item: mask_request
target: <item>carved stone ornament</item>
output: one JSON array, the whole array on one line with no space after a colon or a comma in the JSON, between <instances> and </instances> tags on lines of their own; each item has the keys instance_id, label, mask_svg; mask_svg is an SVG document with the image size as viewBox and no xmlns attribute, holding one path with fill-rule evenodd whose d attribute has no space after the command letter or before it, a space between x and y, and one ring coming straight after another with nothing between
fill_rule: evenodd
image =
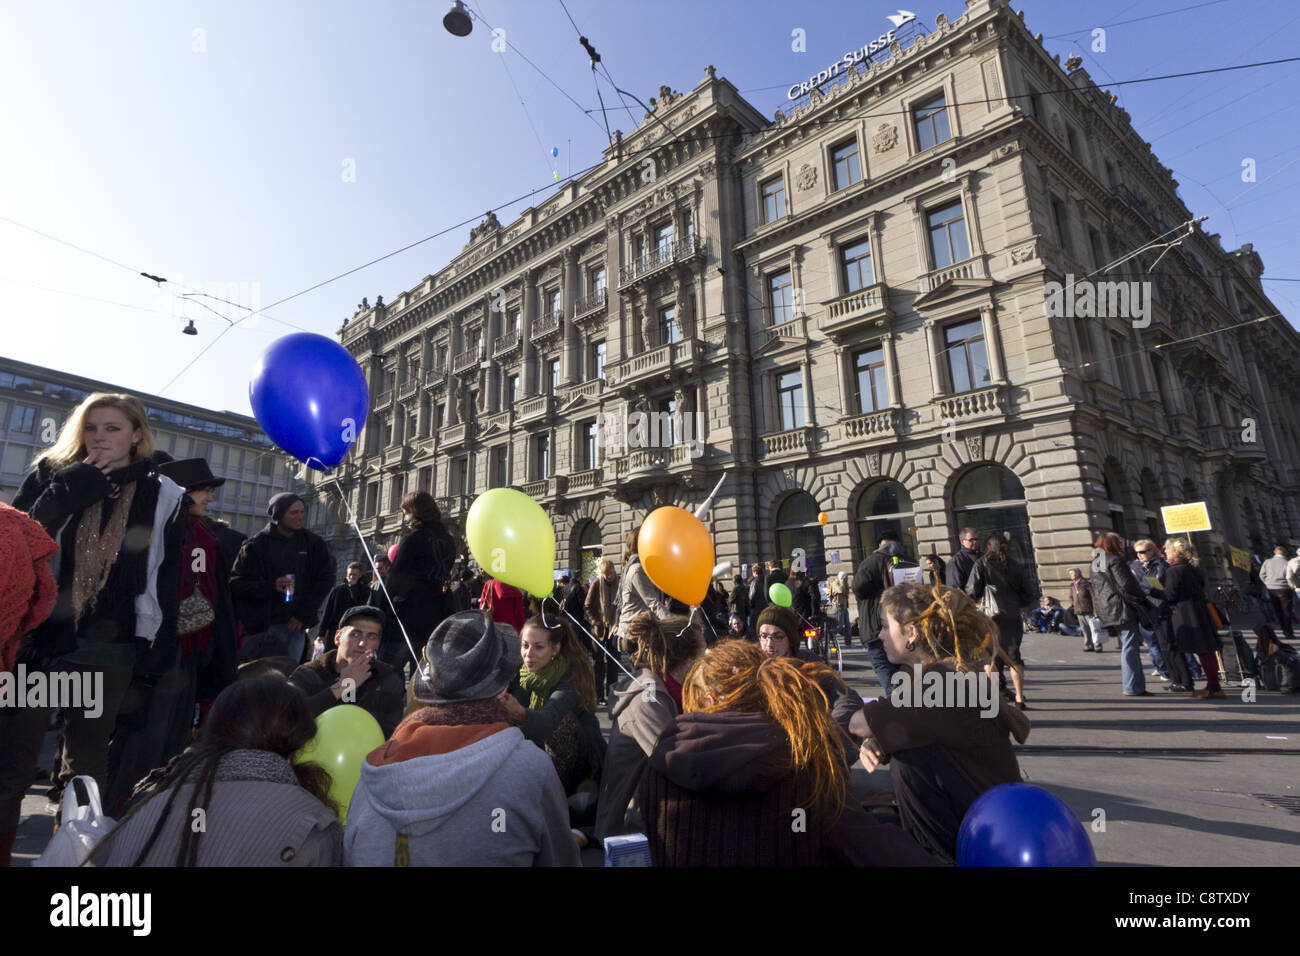
<instances>
[{"instance_id":1,"label":"carved stone ornament","mask_svg":"<svg viewBox=\"0 0 1300 956\"><path fill-rule=\"evenodd\" d=\"M813 188L816 184L817 180L817 167L805 162L799 169L796 175L796 185L799 191L806 191Z\"/></svg>"},{"instance_id":2,"label":"carved stone ornament","mask_svg":"<svg viewBox=\"0 0 1300 956\"><path fill-rule=\"evenodd\" d=\"M872 136L872 145L874 152L883 153L893 149L896 145L898 140L897 129L895 125L883 122Z\"/></svg>"},{"instance_id":3,"label":"carved stone ornament","mask_svg":"<svg viewBox=\"0 0 1300 956\"><path fill-rule=\"evenodd\" d=\"M1012 264L1017 265L1028 261L1036 257L1036 242L1031 242L1016 247L1012 249L1010 255Z\"/></svg>"},{"instance_id":4,"label":"carved stone ornament","mask_svg":"<svg viewBox=\"0 0 1300 956\"><path fill-rule=\"evenodd\" d=\"M984 444L982 434L965 435L965 442L972 461L979 461L984 459Z\"/></svg>"},{"instance_id":5,"label":"carved stone ornament","mask_svg":"<svg viewBox=\"0 0 1300 956\"><path fill-rule=\"evenodd\" d=\"M867 452L865 459L865 463L868 476L877 477L881 474L881 457L878 451Z\"/></svg>"}]
</instances>

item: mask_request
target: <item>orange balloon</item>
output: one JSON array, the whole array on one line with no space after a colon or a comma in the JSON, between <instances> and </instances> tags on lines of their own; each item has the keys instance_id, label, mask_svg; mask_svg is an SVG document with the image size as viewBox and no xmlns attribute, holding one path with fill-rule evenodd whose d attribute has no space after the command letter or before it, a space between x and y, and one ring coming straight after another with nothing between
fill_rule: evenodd
<instances>
[{"instance_id":1,"label":"orange balloon","mask_svg":"<svg viewBox=\"0 0 1300 956\"><path fill-rule=\"evenodd\" d=\"M715 564L714 546L706 528L693 514L675 506L663 506L650 513L641 526L637 546L640 562L653 583L667 594L691 606L699 605L707 593Z\"/></svg>"},{"instance_id":2,"label":"orange balloon","mask_svg":"<svg viewBox=\"0 0 1300 956\"><path fill-rule=\"evenodd\" d=\"M818 520L821 525L824 526L828 523L829 519L829 515L823 511L818 514Z\"/></svg>"}]
</instances>

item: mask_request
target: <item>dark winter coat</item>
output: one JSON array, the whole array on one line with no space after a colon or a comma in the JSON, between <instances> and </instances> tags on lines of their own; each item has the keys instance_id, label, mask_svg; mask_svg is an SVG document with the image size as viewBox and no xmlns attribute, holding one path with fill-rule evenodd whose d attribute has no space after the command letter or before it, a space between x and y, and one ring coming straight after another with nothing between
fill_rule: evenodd
<instances>
[{"instance_id":1,"label":"dark winter coat","mask_svg":"<svg viewBox=\"0 0 1300 956\"><path fill-rule=\"evenodd\" d=\"M1086 578L1081 577L1071 583L1071 609L1078 615L1091 617L1094 613L1094 604L1091 586Z\"/></svg>"},{"instance_id":2,"label":"dark winter coat","mask_svg":"<svg viewBox=\"0 0 1300 956\"><path fill-rule=\"evenodd\" d=\"M232 571L231 588L240 608L245 636L266 632L271 625L282 625L295 617L306 629L318 623L318 612L332 587L335 577L335 563L324 541L313 532L303 529L285 537L274 523L269 522L262 530L244 542ZM295 575L293 600L285 602L284 595L274 587L276 579L289 574Z\"/></svg>"},{"instance_id":3,"label":"dark winter coat","mask_svg":"<svg viewBox=\"0 0 1300 956\"><path fill-rule=\"evenodd\" d=\"M213 699L236 678L238 646L238 627L229 582L232 560L236 556L223 547L221 532L226 529L206 517L189 519L199 521L216 542L214 579L217 599L214 608L213 632L207 648L198 662L196 697L199 701Z\"/></svg>"},{"instance_id":4,"label":"dark winter coat","mask_svg":"<svg viewBox=\"0 0 1300 956\"><path fill-rule=\"evenodd\" d=\"M826 866L932 865L935 861L897 827L876 823L851 801L837 820L813 802L806 781L791 770L790 742L783 731L762 714L737 712L719 713L694 712L677 717L664 730L649 759L637 793L654 866ZM803 809L802 828L792 825Z\"/></svg>"},{"instance_id":5,"label":"dark winter coat","mask_svg":"<svg viewBox=\"0 0 1300 956\"><path fill-rule=\"evenodd\" d=\"M903 550L898 542L888 541L884 545L871 554L859 565L853 580L853 591L858 603L860 622L860 632L866 640L874 640L883 627L883 617L880 604L880 597L893 582L890 570L894 565L894 558L899 558L898 567L916 567L915 563L902 560Z\"/></svg>"},{"instance_id":6,"label":"dark winter coat","mask_svg":"<svg viewBox=\"0 0 1300 956\"><path fill-rule=\"evenodd\" d=\"M1221 644L1206 607L1205 580L1200 569L1184 562L1167 567L1161 580L1170 609L1171 623L1175 645L1180 651L1194 653L1213 653L1220 649Z\"/></svg>"},{"instance_id":7,"label":"dark winter coat","mask_svg":"<svg viewBox=\"0 0 1300 956\"><path fill-rule=\"evenodd\" d=\"M964 591L968 582L969 576L980 555L980 551L961 547L947 564L944 571L944 582L946 586Z\"/></svg>"},{"instance_id":8,"label":"dark winter coat","mask_svg":"<svg viewBox=\"0 0 1300 956\"><path fill-rule=\"evenodd\" d=\"M415 529L400 542L385 583L395 611L415 647L423 646L439 623L451 613L449 595L442 590L451 575L455 554L454 542L439 521Z\"/></svg>"},{"instance_id":9,"label":"dark winter coat","mask_svg":"<svg viewBox=\"0 0 1300 956\"><path fill-rule=\"evenodd\" d=\"M1169 566L1165 560L1157 556L1145 564L1137 558L1130 562L1129 566L1139 587L1146 596L1147 602L1151 607L1157 619L1167 618L1169 614L1166 597L1160 589L1154 588L1147 579L1152 576L1161 581L1165 572Z\"/></svg>"},{"instance_id":10,"label":"dark winter coat","mask_svg":"<svg viewBox=\"0 0 1300 956\"><path fill-rule=\"evenodd\" d=\"M543 748L567 715L573 714L582 729L587 746L598 766L603 762L606 745L595 714L584 709L573 683L571 674L566 673L555 685L542 708L538 710L528 709L521 727L525 737ZM525 708L529 708L530 694L522 688L516 678L512 683L510 691L517 701Z\"/></svg>"},{"instance_id":11,"label":"dark winter coat","mask_svg":"<svg viewBox=\"0 0 1300 956\"><path fill-rule=\"evenodd\" d=\"M743 583L734 587L728 599L728 603L733 614L739 615L742 621L748 622L750 607L750 592Z\"/></svg>"},{"instance_id":12,"label":"dark winter coat","mask_svg":"<svg viewBox=\"0 0 1300 956\"><path fill-rule=\"evenodd\" d=\"M40 523L61 548L51 561L59 591L54 608L23 648L22 659L30 665L62 658L75 665L128 666L134 664L153 675L164 672L177 654L176 618L179 601L180 548L184 524L179 507L183 491L167 478L155 474L153 461L141 460L106 477L98 468L80 462L56 471L43 461L26 479L11 504ZM85 510L109 499L115 485L120 485L135 483L124 540L142 541L141 549L121 548L91 611L74 620L72 589L76 561L75 540L77 527ZM155 557L158 563L155 575L148 572Z\"/></svg>"},{"instance_id":13,"label":"dark winter coat","mask_svg":"<svg viewBox=\"0 0 1300 956\"><path fill-rule=\"evenodd\" d=\"M403 679L393 667L376 658L370 660L371 676L356 687L354 703L370 713L377 720L386 739L391 736L402 718L405 708L405 692ZM335 696L331 688L339 679L339 673L335 666L338 652L336 648L298 667L289 678L289 682L305 695L313 716L318 716L330 708L344 702Z\"/></svg>"},{"instance_id":14,"label":"dark winter coat","mask_svg":"<svg viewBox=\"0 0 1300 956\"><path fill-rule=\"evenodd\" d=\"M1022 570L1014 560L1008 559L1006 571L999 569L986 555L980 557L973 566L967 582L966 593L979 602L990 608L990 616L1001 625L1013 624L1018 629L1021 624L1021 610L1036 601L1036 596Z\"/></svg>"},{"instance_id":15,"label":"dark winter coat","mask_svg":"<svg viewBox=\"0 0 1300 956\"><path fill-rule=\"evenodd\" d=\"M329 593L321 612L319 627L319 633L327 650L335 646L334 639L342 615L351 608L370 604L372 597L372 589L363 581L358 581L357 585L349 585L345 582L334 587ZM388 636L388 629L385 625L383 635Z\"/></svg>"},{"instance_id":16,"label":"dark winter coat","mask_svg":"<svg viewBox=\"0 0 1300 956\"><path fill-rule=\"evenodd\" d=\"M1132 572L1122 557L1101 551L1092 561L1090 582L1092 587L1095 612L1102 626L1128 628L1136 626L1137 614L1133 605L1145 603L1145 597Z\"/></svg>"}]
</instances>

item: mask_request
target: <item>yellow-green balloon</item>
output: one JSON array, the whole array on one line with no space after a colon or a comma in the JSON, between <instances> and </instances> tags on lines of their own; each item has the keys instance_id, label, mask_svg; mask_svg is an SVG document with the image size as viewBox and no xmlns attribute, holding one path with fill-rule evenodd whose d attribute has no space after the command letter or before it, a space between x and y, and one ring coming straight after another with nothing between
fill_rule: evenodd
<instances>
[{"instance_id":1,"label":"yellow-green balloon","mask_svg":"<svg viewBox=\"0 0 1300 956\"><path fill-rule=\"evenodd\" d=\"M316 717L317 733L295 756L293 763L314 762L325 769L331 776L330 796L338 806L340 822L346 823L348 806L361 774L361 768L366 755L384 743L385 737L378 723L370 713L356 704L340 704L326 710Z\"/></svg>"},{"instance_id":2,"label":"yellow-green balloon","mask_svg":"<svg viewBox=\"0 0 1300 956\"><path fill-rule=\"evenodd\" d=\"M768 594L771 601L776 605L787 608L792 606L792 593L787 585L783 583L777 582L770 586Z\"/></svg>"},{"instance_id":3,"label":"yellow-green balloon","mask_svg":"<svg viewBox=\"0 0 1300 956\"><path fill-rule=\"evenodd\" d=\"M551 520L541 506L527 495L515 489L498 488L484 492L475 499L466 518L466 538L470 551L480 566L494 578L538 596L549 595L553 589L556 542Z\"/></svg>"}]
</instances>

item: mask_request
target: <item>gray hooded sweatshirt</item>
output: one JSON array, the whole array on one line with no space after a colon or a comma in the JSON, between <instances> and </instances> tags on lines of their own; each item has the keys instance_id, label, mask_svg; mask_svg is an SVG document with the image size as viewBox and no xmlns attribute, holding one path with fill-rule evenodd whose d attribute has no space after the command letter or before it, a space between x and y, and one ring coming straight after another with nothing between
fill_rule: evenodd
<instances>
[{"instance_id":1,"label":"gray hooded sweatshirt","mask_svg":"<svg viewBox=\"0 0 1300 956\"><path fill-rule=\"evenodd\" d=\"M570 830L567 802L550 758L516 728L485 724L482 728L429 726L420 722L418 712L403 722L389 742L369 755L363 763L361 777L351 801L344 836L344 862L349 866L580 866L580 856ZM470 730L489 731L495 726L502 728L462 746L457 746Z\"/></svg>"}]
</instances>

